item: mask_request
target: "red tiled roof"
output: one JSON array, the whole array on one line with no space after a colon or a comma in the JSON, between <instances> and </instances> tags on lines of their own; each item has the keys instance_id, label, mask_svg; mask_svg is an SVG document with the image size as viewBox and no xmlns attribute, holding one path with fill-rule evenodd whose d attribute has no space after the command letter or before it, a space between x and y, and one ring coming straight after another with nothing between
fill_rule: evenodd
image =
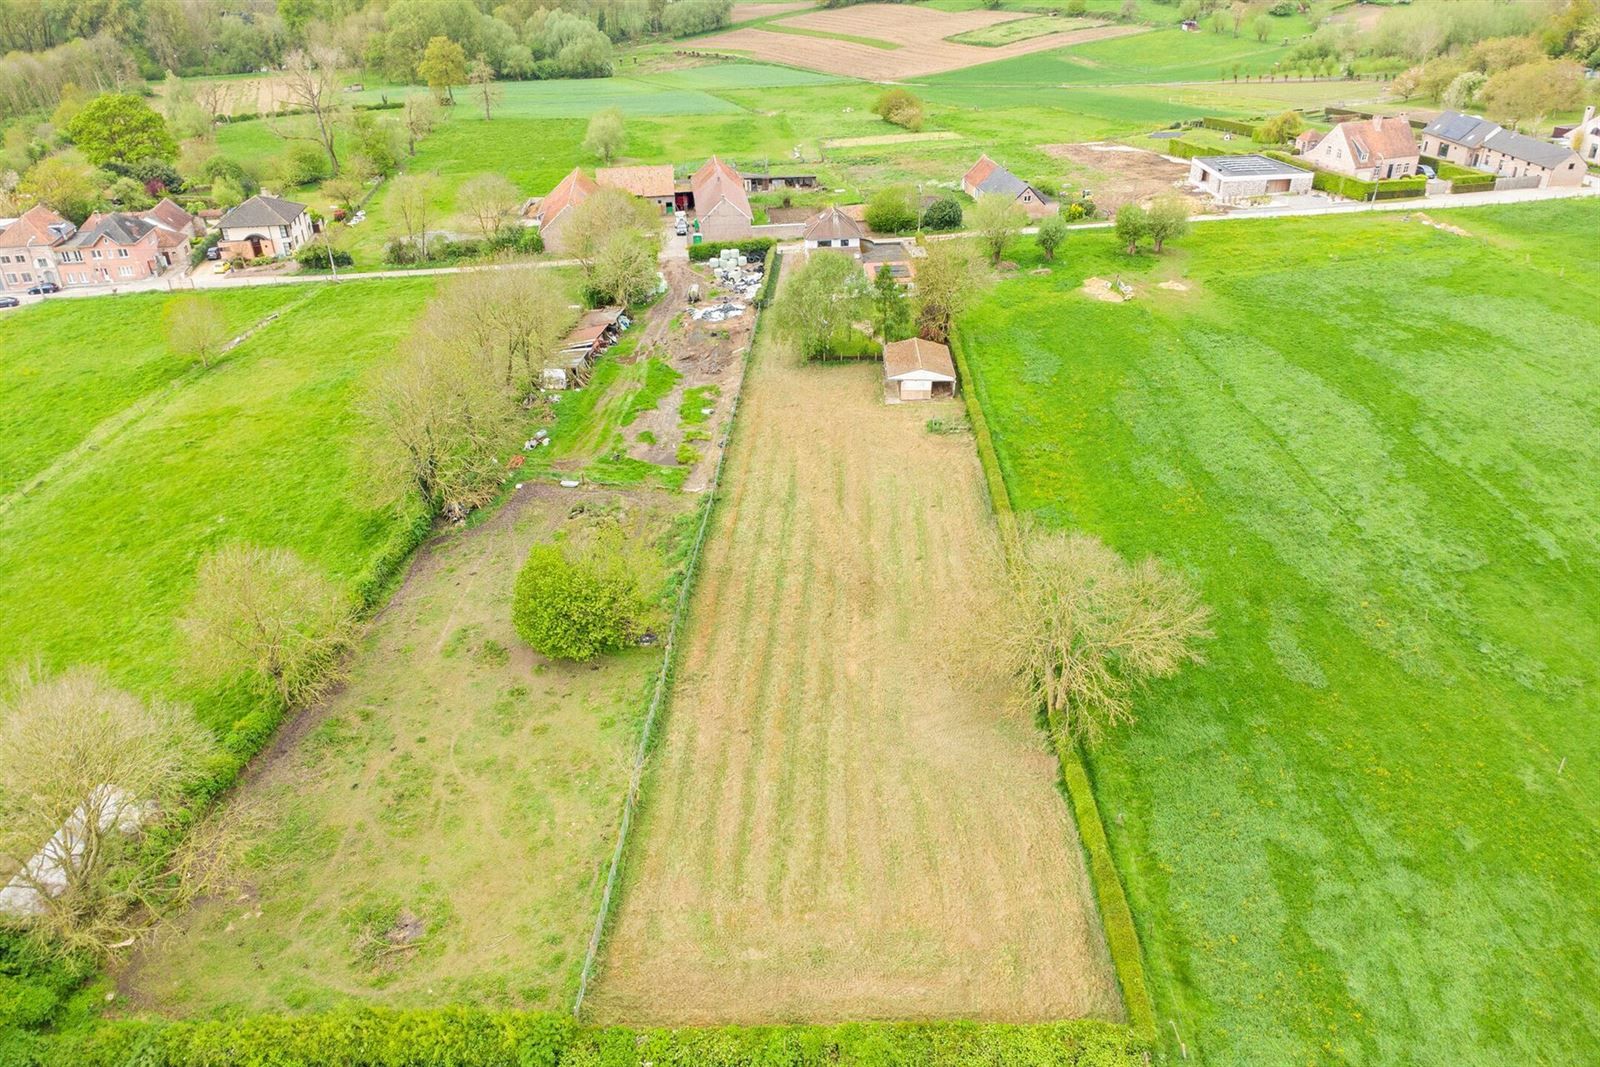
<instances>
[{"instance_id":1,"label":"red tiled roof","mask_svg":"<svg viewBox=\"0 0 1600 1067\"><path fill-rule=\"evenodd\" d=\"M990 159L986 154L982 154L978 160L963 177L963 184L975 187L979 185L991 175L999 166L996 162Z\"/></svg>"},{"instance_id":2,"label":"red tiled roof","mask_svg":"<svg viewBox=\"0 0 1600 1067\"><path fill-rule=\"evenodd\" d=\"M1379 158L1390 160L1419 155L1419 149L1410 123L1405 118L1376 116L1370 120L1344 122L1338 126L1356 154L1356 163L1362 167L1371 165Z\"/></svg>"},{"instance_id":3,"label":"red tiled roof","mask_svg":"<svg viewBox=\"0 0 1600 1067\"><path fill-rule=\"evenodd\" d=\"M749 218L753 216L741 177L734 168L713 156L691 177L691 186L694 194L696 214L707 215L725 200L740 213Z\"/></svg>"},{"instance_id":4,"label":"red tiled roof","mask_svg":"<svg viewBox=\"0 0 1600 1067\"><path fill-rule=\"evenodd\" d=\"M619 188L633 195L647 198L670 197L674 194L674 184L673 171L671 165L647 165L596 169L595 181L598 186Z\"/></svg>"},{"instance_id":5,"label":"red tiled roof","mask_svg":"<svg viewBox=\"0 0 1600 1067\"><path fill-rule=\"evenodd\" d=\"M52 246L59 243L72 233L73 228L71 223L59 214L43 204L38 204L28 210L0 234L0 247L14 248ZM65 233L51 233L51 225L66 227Z\"/></svg>"},{"instance_id":6,"label":"red tiled roof","mask_svg":"<svg viewBox=\"0 0 1600 1067\"><path fill-rule=\"evenodd\" d=\"M568 208L580 204L598 190L598 186L581 172L581 168L575 168L538 204L533 216L544 226Z\"/></svg>"}]
</instances>

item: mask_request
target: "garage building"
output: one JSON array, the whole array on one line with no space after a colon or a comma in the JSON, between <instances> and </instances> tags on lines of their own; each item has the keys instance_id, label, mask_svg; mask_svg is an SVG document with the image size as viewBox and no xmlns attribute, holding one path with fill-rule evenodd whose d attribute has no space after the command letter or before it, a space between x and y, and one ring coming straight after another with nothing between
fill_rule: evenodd
<instances>
[{"instance_id":1,"label":"garage building","mask_svg":"<svg viewBox=\"0 0 1600 1067\"><path fill-rule=\"evenodd\" d=\"M1315 176L1313 172L1259 154L1195 157L1191 162L1190 183L1221 201L1230 202L1266 195L1309 193Z\"/></svg>"},{"instance_id":2,"label":"garage building","mask_svg":"<svg viewBox=\"0 0 1600 1067\"><path fill-rule=\"evenodd\" d=\"M950 350L943 344L919 338L911 338L886 345L883 353L885 376L885 400L890 403L954 396L956 376Z\"/></svg>"}]
</instances>

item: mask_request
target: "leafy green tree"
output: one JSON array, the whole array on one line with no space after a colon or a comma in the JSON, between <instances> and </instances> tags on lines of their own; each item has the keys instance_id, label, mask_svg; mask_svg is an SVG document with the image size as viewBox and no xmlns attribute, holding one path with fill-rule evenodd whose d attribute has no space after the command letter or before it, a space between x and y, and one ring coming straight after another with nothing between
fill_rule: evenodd
<instances>
[{"instance_id":1,"label":"leafy green tree","mask_svg":"<svg viewBox=\"0 0 1600 1067\"><path fill-rule=\"evenodd\" d=\"M872 298L877 313L880 340L888 343L901 333L908 319L908 308L905 295L896 281L889 266L885 264L880 266L873 281Z\"/></svg>"},{"instance_id":2,"label":"leafy green tree","mask_svg":"<svg viewBox=\"0 0 1600 1067\"><path fill-rule=\"evenodd\" d=\"M86 167L64 156L53 156L40 160L21 176L17 191L24 196L47 204L76 224L81 224L94 209L98 200L98 191L91 171Z\"/></svg>"},{"instance_id":3,"label":"leafy green tree","mask_svg":"<svg viewBox=\"0 0 1600 1067\"><path fill-rule=\"evenodd\" d=\"M952 197L943 197L929 205L922 215L922 227L933 230L951 230L960 228L963 220L963 211L960 203Z\"/></svg>"},{"instance_id":4,"label":"leafy green tree","mask_svg":"<svg viewBox=\"0 0 1600 1067\"><path fill-rule=\"evenodd\" d=\"M178 147L164 119L140 98L131 94L113 93L100 95L84 106L68 125L67 133L90 162L99 167L113 162L127 164L150 158L171 161L177 157Z\"/></svg>"},{"instance_id":5,"label":"leafy green tree","mask_svg":"<svg viewBox=\"0 0 1600 1067\"><path fill-rule=\"evenodd\" d=\"M918 217L914 191L910 187L901 185L881 189L870 198L865 209L864 218L870 228L880 233L894 233L909 229L916 225Z\"/></svg>"},{"instance_id":6,"label":"leafy green tree","mask_svg":"<svg viewBox=\"0 0 1600 1067\"><path fill-rule=\"evenodd\" d=\"M629 646L637 637L639 617L644 609L634 571L624 551L625 539L620 528L612 524L596 530L581 543L544 544L533 546L518 576L513 595L513 622L519 636L537 652L554 659L585 660Z\"/></svg>"},{"instance_id":7,"label":"leafy green tree","mask_svg":"<svg viewBox=\"0 0 1600 1067\"><path fill-rule=\"evenodd\" d=\"M838 352L850 333L851 324L861 318L866 305L867 285L862 269L853 257L831 253L813 254L784 287L774 310L779 325L806 358L825 358Z\"/></svg>"},{"instance_id":8,"label":"leafy green tree","mask_svg":"<svg viewBox=\"0 0 1600 1067\"><path fill-rule=\"evenodd\" d=\"M1069 230L1067 220L1057 214L1046 217L1041 223L1036 234L1037 242L1046 259L1053 261L1057 247L1067 238Z\"/></svg>"},{"instance_id":9,"label":"leafy green tree","mask_svg":"<svg viewBox=\"0 0 1600 1067\"><path fill-rule=\"evenodd\" d=\"M1261 144L1280 144L1291 140L1305 128L1305 123L1299 113L1291 110L1282 113L1257 126L1252 139Z\"/></svg>"},{"instance_id":10,"label":"leafy green tree","mask_svg":"<svg viewBox=\"0 0 1600 1067\"><path fill-rule=\"evenodd\" d=\"M597 157L604 162L609 163L620 154L626 143L625 120L620 109L611 107L602 109L594 114L589 121L582 146L583 150Z\"/></svg>"},{"instance_id":11,"label":"leafy green tree","mask_svg":"<svg viewBox=\"0 0 1600 1067\"><path fill-rule=\"evenodd\" d=\"M1120 243L1126 246L1127 254L1137 254L1139 241L1149 233L1149 221L1145 210L1135 203L1127 203L1119 208L1115 217L1114 232Z\"/></svg>"},{"instance_id":12,"label":"leafy green tree","mask_svg":"<svg viewBox=\"0 0 1600 1067\"><path fill-rule=\"evenodd\" d=\"M1015 201L999 195L985 195L979 197L976 204L967 214L968 227L976 232L978 242L988 255L992 265L999 264L1007 248L1020 231L1027 219L1026 213Z\"/></svg>"},{"instance_id":13,"label":"leafy green tree","mask_svg":"<svg viewBox=\"0 0 1600 1067\"><path fill-rule=\"evenodd\" d=\"M468 75L466 53L463 47L448 37L436 36L428 41L422 60L417 65L417 73L441 101L454 102L453 85L465 83Z\"/></svg>"},{"instance_id":14,"label":"leafy green tree","mask_svg":"<svg viewBox=\"0 0 1600 1067\"><path fill-rule=\"evenodd\" d=\"M987 278L972 254L967 241L942 240L928 244L925 255L917 265L915 284L915 313L917 334L928 339L942 342L947 341L953 319L968 306L974 294L982 288Z\"/></svg>"},{"instance_id":15,"label":"leafy green tree","mask_svg":"<svg viewBox=\"0 0 1600 1067\"><path fill-rule=\"evenodd\" d=\"M1152 239L1155 253L1161 253L1167 240L1181 237L1188 232L1190 211L1188 202L1182 197L1170 194L1156 198L1146 216L1146 231Z\"/></svg>"}]
</instances>

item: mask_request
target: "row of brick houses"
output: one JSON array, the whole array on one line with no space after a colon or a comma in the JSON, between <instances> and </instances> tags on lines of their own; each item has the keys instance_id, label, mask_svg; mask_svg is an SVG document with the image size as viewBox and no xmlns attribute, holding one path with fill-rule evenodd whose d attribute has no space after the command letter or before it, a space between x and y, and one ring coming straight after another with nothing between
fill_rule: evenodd
<instances>
[{"instance_id":1,"label":"row of brick houses","mask_svg":"<svg viewBox=\"0 0 1600 1067\"><path fill-rule=\"evenodd\" d=\"M656 205L663 212L674 209L693 212L699 238L709 242L739 240L751 236L755 218L746 192L746 182L732 165L712 156L685 182L674 181L670 165L600 168L592 180L579 167L568 173L545 197L530 202L524 209L524 221L539 229L547 249L559 252L569 250L572 238L568 228L578 206L603 187L617 188Z\"/></svg>"},{"instance_id":2,"label":"row of brick houses","mask_svg":"<svg viewBox=\"0 0 1600 1067\"><path fill-rule=\"evenodd\" d=\"M157 275L186 259L190 242L204 231L201 222L171 200L165 199L146 211L94 213L79 228L47 206L35 205L0 233L0 288L20 292L43 283L67 287L126 283Z\"/></svg>"},{"instance_id":3,"label":"row of brick houses","mask_svg":"<svg viewBox=\"0 0 1600 1067\"><path fill-rule=\"evenodd\" d=\"M1569 145L1551 143L1510 130L1484 118L1447 109L1423 129L1422 153L1458 165L1490 172L1502 177L1538 179L1539 187L1570 187L1582 184L1587 171L1583 158ZM1595 110L1591 108L1585 117L1593 121Z\"/></svg>"}]
</instances>

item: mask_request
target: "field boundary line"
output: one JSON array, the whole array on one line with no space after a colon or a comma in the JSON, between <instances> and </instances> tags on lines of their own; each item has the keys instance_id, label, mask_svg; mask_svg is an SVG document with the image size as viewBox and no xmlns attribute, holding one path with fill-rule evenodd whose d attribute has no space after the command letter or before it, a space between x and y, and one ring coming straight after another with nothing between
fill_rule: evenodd
<instances>
[{"instance_id":1,"label":"field boundary line","mask_svg":"<svg viewBox=\"0 0 1600 1067\"><path fill-rule=\"evenodd\" d=\"M757 317L745 355L745 365L730 410L720 452L705 492L698 529L685 561L684 572L663 645L663 656L647 709L624 800L622 816L596 918L582 966L572 1010L574 1018L579 1018L612 910L616 888L639 803L646 765L653 745L655 728L668 696L675 671L679 634L688 611L697 576L701 553L720 494L722 474L736 428L740 402L760 332L763 307L774 288L768 280L753 311ZM768 273L777 272L782 259L774 250L769 256Z\"/></svg>"},{"instance_id":2,"label":"field boundary line","mask_svg":"<svg viewBox=\"0 0 1600 1067\"><path fill-rule=\"evenodd\" d=\"M1136 1038L1148 1046L1156 1043L1156 1013L1144 966L1142 949L1125 889L1113 857L1095 792L1080 748L1054 714L1047 712L1047 720L1092 883L1129 1024ZM972 375L959 328L953 328L948 340L963 387L963 395L985 481L1007 551L1019 524L983 409L976 378Z\"/></svg>"}]
</instances>

